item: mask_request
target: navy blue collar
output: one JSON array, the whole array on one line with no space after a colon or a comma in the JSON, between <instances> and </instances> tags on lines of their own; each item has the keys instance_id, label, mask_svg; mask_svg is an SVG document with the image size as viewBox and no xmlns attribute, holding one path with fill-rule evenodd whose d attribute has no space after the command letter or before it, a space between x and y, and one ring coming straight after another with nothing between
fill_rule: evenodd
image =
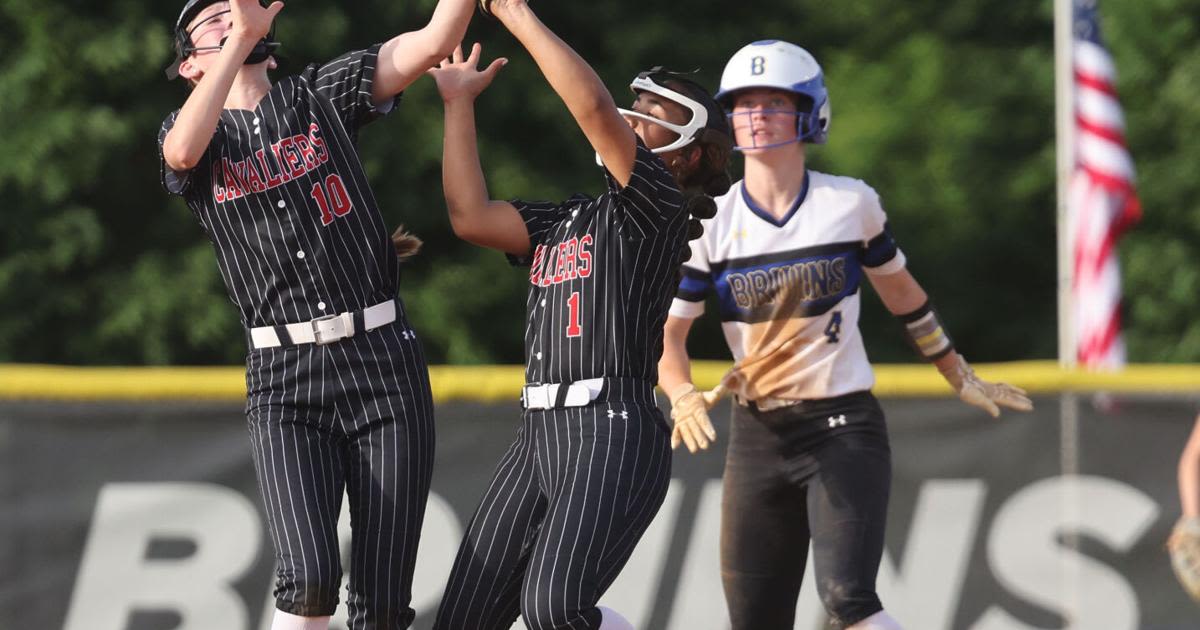
<instances>
[{"instance_id":1,"label":"navy blue collar","mask_svg":"<svg viewBox=\"0 0 1200 630\"><path fill-rule=\"evenodd\" d=\"M796 199L791 207L785 215L780 219L775 218L772 214L759 206L749 195L744 180L741 186L741 193L744 201L749 209L760 218L778 227L783 227L796 213L805 200L809 189L810 179L808 170L805 169L802 187Z\"/></svg>"}]
</instances>

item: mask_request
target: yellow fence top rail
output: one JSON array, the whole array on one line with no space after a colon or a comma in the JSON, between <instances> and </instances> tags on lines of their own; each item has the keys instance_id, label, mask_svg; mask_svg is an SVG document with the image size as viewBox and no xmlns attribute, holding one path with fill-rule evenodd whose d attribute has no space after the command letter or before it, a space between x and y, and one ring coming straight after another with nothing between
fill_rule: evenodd
<instances>
[{"instance_id":1,"label":"yellow fence top rail","mask_svg":"<svg viewBox=\"0 0 1200 630\"><path fill-rule=\"evenodd\" d=\"M0 400L97 400L120 401L183 400L237 401L245 398L244 370L239 367L76 367L27 364L0 364ZM1131 365L1119 372L1089 372L1081 370L1063 370L1053 361L1033 361L975 365L976 372L986 379L1007 381L1034 393L1086 392L1200 394L1200 365ZM438 402L462 400L484 402L516 400L523 381L522 366L430 366L433 397ZM918 364L877 364L875 393L882 397L951 396L951 390L932 366ZM699 387L713 387L731 364L723 361L694 361L693 376Z\"/></svg>"}]
</instances>

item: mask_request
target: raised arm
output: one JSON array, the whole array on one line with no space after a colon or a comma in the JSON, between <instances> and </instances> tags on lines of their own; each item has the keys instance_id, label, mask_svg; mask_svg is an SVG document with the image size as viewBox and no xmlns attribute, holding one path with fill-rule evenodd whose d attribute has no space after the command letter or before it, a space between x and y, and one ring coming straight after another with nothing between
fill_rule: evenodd
<instances>
[{"instance_id":1,"label":"raised arm","mask_svg":"<svg viewBox=\"0 0 1200 630\"><path fill-rule=\"evenodd\" d=\"M375 104L381 104L395 97L429 69L448 57L463 39L475 5L475 0L439 0L429 23L421 29L401 34L387 41L380 49L377 68L372 86L372 96Z\"/></svg>"},{"instance_id":2,"label":"raised arm","mask_svg":"<svg viewBox=\"0 0 1200 630\"><path fill-rule=\"evenodd\" d=\"M463 240L518 256L528 255L531 245L529 233L522 218L513 205L505 201L490 201L478 154L474 109L475 99L490 83L506 61L502 58L494 61L483 71L476 70L481 51L480 44L475 44L469 57L464 62L461 48L455 48L452 59L428 71L434 78L445 105L445 129L443 167L443 184L450 220L455 233Z\"/></svg>"},{"instance_id":3,"label":"raised arm","mask_svg":"<svg viewBox=\"0 0 1200 630\"><path fill-rule=\"evenodd\" d=\"M524 0L491 0L490 10L530 53L551 86L563 101L608 170L621 186L627 186L635 161L637 139L634 131L617 110L614 100L593 69L571 48L539 20Z\"/></svg>"},{"instance_id":4,"label":"raised arm","mask_svg":"<svg viewBox=\"0 0 1200 630\"><path fill-rule=\"evenodd\" d=\"M163 157L169 167L176 172L190 171L198 163L211 141L218 121L235 79L250 52L261 38L266 36L275 17L284 6L282 2L275 2L264 9L257 0L231 0L230 5L231 30L226 42L216 54L216 61L203 72L190 58L181 64L181 76L198 82L184 104L173 126L163 141Z\"/></svg>"}]
</instances>

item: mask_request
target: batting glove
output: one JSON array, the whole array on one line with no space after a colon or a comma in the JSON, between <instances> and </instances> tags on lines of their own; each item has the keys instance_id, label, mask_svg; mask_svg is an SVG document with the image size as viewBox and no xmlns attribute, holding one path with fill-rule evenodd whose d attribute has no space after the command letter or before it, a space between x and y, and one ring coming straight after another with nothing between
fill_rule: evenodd
<instances>
[{"instance_id":1,"label":"batting glove","mask_svg":"<svg viewBox=\"0 0 1200 630\"><path fill-rule=\"evenodd\" d=\"M956 360L950 369L944 370L939 369L944 377L958 393L961 400L970 405L978 407L986 411L993 417L1000 417L1000 406L1019 411L1031 411L1033 407L1031 400L1027 397L1025 390L1005 383L992 383L979 378L961 355L956 355Z\"/></svg>"},{"instance_id":2,"label":"batting glove","mask_svg":"<svg viewBox=\"0 0 1200 630\"><path fill-rule=\"evenodd\" d=\"M668 394L671 400L671 417L674 423L671 439L672 450L677 448L682 441L691 453L707 449L710 443L715 441L717 436L707 412L716 401L710 404L705 395L698 391L693 383L684 383Z\"/></svg>"},{"instance_id":3,"label":"batting glove","mask_svg":"<svg viewBox=\"0 0 1200 630\"><path fill-rule=\"evenodd\" d=\"M707 409L711 409L723 398L728 394L728 392L723 383L720 383L710 391L701 392Z\"/></svg>"}]
</instances>

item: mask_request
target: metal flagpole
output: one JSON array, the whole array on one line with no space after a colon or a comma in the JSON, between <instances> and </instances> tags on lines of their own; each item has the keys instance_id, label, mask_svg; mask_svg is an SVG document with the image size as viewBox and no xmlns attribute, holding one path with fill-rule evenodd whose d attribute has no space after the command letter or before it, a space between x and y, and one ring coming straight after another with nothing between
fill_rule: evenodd
<instances>
[{"instance_id":1,"label":"metal flagpole","mask_svg":"<svg viewBox=\"0 0 1200 630\"><path fill-rule=\"evenodd\" d=\"M1073 64L1072 54L1073 0L1055 0L1056 151L1057 159L1057 255L1058 281L1058 350L1060 366L1073 369L1076 362L1074 315L1072 295L1073 263L1071 252L1071 240L1068 230L1068 201L1070 181L1074 165L1074 118Z\"/></svg>"},{"instance_id":2,"label":"metal flagpole","mask_svg":"<svg viewBox=\"0 0 1200 630\"><path fill-rule=\"evenodd\" d=\"M1077 356L1073 288L1073 259L1068 217L1068 206L1070 183L1074 168L1075 130L1074 117L1075 113L1073 56L1074 0L1055 0L1056 153L1057 159L1057 236L1059 365L1064 369L1075 369ZM1061 513L1065 523L1078 523L1079 499L1073 483L1079 475L1079 401L1076 393L1068 388L1060 394L1060 473L1066 482ZM1079 567L1072 562L1061 568L1061 591L1067 611L1076 612L1081 604ZM1064 543L1072 548L1078 549L1078 536L1073 532L1065 532Z\"/></svg>"}]
</instances>

